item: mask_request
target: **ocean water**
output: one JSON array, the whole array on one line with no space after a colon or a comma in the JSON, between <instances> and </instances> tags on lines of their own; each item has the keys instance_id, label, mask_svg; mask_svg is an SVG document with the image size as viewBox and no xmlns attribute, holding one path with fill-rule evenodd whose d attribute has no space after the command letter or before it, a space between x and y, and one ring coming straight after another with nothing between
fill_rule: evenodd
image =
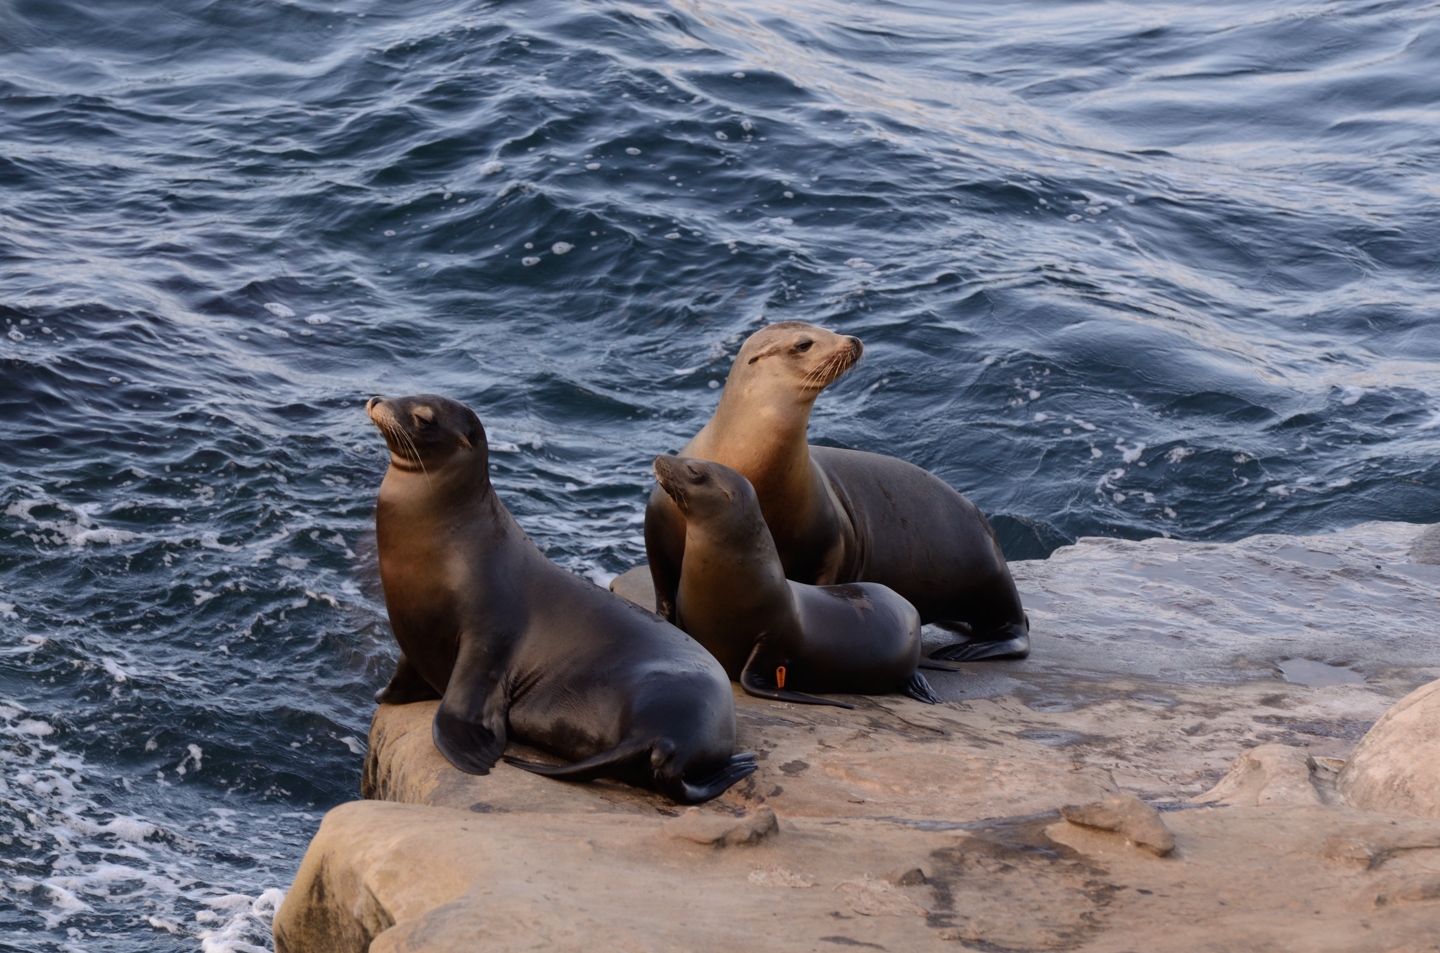
<instances>
[{"instance_id":1,"label":"ocean water","mask_svg":"<svg viewBox=\"0 0 1440 953\"><path fill-rule=\"evenodd\" d=\"M890 453L935 470L990 513L1012 559L1037 558L1082 535L1231 540L1259 532L1319 533L1374 519L1440 522L1440 5L1433 2L872 3L801 0L519 2L332 0L0 0L0 897L0 950L17 951L268 950L269 920L324 810L356 795L371 698L394 660L374 569L372 502L387 460L361 408L368 396L433 391L466 400L488 425L499 493L552 559L600 582L638 562L650 459L680 446L709 416L739 341L765 322L804 318L863 338L865 360L817 402L814 441Z\"/></svg>"}]
</instances>

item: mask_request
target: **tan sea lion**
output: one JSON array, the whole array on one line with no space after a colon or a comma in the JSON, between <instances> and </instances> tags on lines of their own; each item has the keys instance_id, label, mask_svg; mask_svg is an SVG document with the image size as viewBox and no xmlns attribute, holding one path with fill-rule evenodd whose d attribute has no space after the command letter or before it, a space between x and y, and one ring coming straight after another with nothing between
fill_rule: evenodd
<instances>
[{"instance_id":1,"label":"tan sea lion","mask_svg":"<svg viewBox=\"0 0 1440 953\"><path fill-rule=\"evenodd\" d=\"M686 517L686 550L676 605L678 624L719 660L729 676L751 695L793 702L854 707L806 692L873 694L902 692L932 705L940 700L916 668L922 663L919 613L892 589L876 583L853 583L818 587L787 580L751 483L734 470L719 463L661 455L653 463L658 482Z\"/></svg>"},{"instance_id":2,"label":"tan sea lion","mask_svg":"<svg viewBox=\"0 0 1440 953\"><path fill-rule=\"evenodd\" d=\"M488 774L512 737L576 763L555 766L506 760L545 776L577 781L606 776L657 789L679 803L697 803L714 797L755 770L754 754L735 754L734 698L724 670L699 643L655 615L554 565L532 543L497 497L490 482L486 434L477 416L462 404L444 397L421 395L396 399L372 398L366 409L390 448L390 464L379 492L376 521L381 576L390 623L402 652L394 677L376 700L395 703L441 696L432 731L436 747L456 768L474 774Z\"/></svg>"},{"instance_id":3,"label":"tan sea lion","mask_svg":"<svg viewBox=\"0 0 1440 953\"><path fill-rule=\"evenodd\" d=\"M801 322L781 322L754 332L737 353L714 416L678 455L718 462L735 469L752 483L788 579L815 585L871 581L888 586L914 605L924 623L935 622L968 638L934 653L932 657L963 661L1025 657L1029 650L1028 623L1000 546L987 520L970 501L928 471L889 456L808 445L808 420L816 396L858 362L863 350L860 340ZM685 551L685 520L669 496L658 485L650 495L645 522L645 541L660 614L673 622Z\"/></svg>"}]
</instances>

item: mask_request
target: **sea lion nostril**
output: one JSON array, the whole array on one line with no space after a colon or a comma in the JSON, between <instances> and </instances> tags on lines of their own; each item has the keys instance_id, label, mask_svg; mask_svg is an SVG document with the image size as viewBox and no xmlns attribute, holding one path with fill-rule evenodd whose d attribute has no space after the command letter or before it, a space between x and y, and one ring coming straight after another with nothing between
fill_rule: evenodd
<instances>
[{"instance_id":1,"label":"sea lion nostril","mask_svg":"<svg viewBox=\"0 0 1440 953\"><path fill-rule=\"evenodd\" d=\"M367 402L365 406L367 412L373 412L373 411L382 398L378 396L372 396Z\"/></svg>"}]
</instances>

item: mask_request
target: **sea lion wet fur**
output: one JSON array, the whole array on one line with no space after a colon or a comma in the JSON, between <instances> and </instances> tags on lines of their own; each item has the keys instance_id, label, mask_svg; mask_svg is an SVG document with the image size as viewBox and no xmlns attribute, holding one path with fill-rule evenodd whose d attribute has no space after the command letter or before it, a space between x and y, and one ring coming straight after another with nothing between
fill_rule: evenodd
<instances>
[{"instance_id":1,"label":"sea lion wet fur","mask_svg":"<svg viewBox=\"0 0 1440 953\"><path fill-rule=\"evenodd\" d=\"M818 587L787 580L751 483L736 471L719 463L660 455L653 464L658 481L686 517L686 552L676 605L679 624L713 654L748 694L787 701L853 707L843 702L815 697L810 692L876 694L902 691L928 704L940 701L916 667L921 663L920 618L913 606L888 587L871 582Z\"/></svg>"},{"instance_id":2,"label":"sea lion wet fur","mask_svg":"<svg viewBox=\"0 0 1440 953\"><path fill-rule=\"evenodd\" d=\"M731 466L752 483L788 579L815 585L873 582L888 586L914 605L924 623L934 622L965 636L967 640L937 651L933 657L960 660L1025 657L1029 650L1028 622L994 531L975 505L929 471L892 457L860 451L808 445L809 413L818 394L852 367L864 352L860 340L801 322L782 322L754 332L737 353L714 416L678 455ZM672 621L686 553L685 517L658 485L650 495L645 522L646 547L660 615Z\"/></svg>"},{"instance_id":3,"label":"sea lion wet fur","mask_svg":"<svg viewBox=\"0 0 1440 953\"><path fill-rule=\"evenodd\" d=\"M490 481L486 435L478 417L464 405L444 397L421 395L395 399L373 398L366 409L390 448L391 461L378 496L376 523L382 583L391 624L403 653L390 684L376 698L384 703L442 696L432 728L436 746L455 767L473 774L489 773L511 737L573 762L558 766L509 761L536 773L576 781L608 776L656 789L682 804L711 799L756 768L752 754L735 754L734 700L724 669L697 642L657 616L552 564L531 542L496 495Z\"/></svg>"}]
</instances>

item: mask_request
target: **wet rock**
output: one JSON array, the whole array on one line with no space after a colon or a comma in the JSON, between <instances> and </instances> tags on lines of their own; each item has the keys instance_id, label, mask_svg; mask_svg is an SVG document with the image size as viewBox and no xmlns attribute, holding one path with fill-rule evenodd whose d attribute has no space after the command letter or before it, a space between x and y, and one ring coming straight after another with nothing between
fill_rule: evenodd
<instances>
[{"instance_id":1,"label":"wet rock","mask_svg":"<svg viewBox=\"0 0 1440 953\"><path fill-rule=\"evenodd\" d=\"M1192 803L1254 806L1275 805L1318 805L1325 802L1316 786L1315 775L1320 766L1303 748L1278 744L1266 744L1243 752L1235 761L1227 775L1209 792L1191 799Z\"/></svg>"},{"instance_id":2,"label":"wet rock","mask_svg":"<svg viewBox=\"0 0 1440 953\"><path fill-rule=\"evenodd\" d=\"M1155 809L1131 794L1123 793L1084 805L1067 805L1060 809L1061 817L1073 824L1120 833L1130 842L1162 857L1174 851L1175 837Z\"/></svg>"},{"instance_id":3,"label":"wet rock","mask_svg":"<svg viewBox=\"0 0 1440 953\"><path fill-rule=\"evenodd\" d=\"M740 818L702 812L698 807L690 807L679 817L664 823L663 828L665 835L672 839L719 847L726 847L756 844L778 832L778 819L770 807L762 807L748 816Z\"/></svg>"},{"instance_id":4,"label":"wet rock","mask_svg":"<svg viewBox=\"0 0 1440 953\"><path fill-rule=\"evenodd\" d=\"M1412 544L1409 553L1409 557L1412 561L1424 564L1440 565L1440 523L1429 527L1420 534Z\"/></svg>"},{"instance_id":5,"label":"wet rock","mask_svg":"<svg viewBox=\"0 0 1440 953\"><path fill-rule=\"evenodd\" d=\"M1373 726L1356 747L1339 776L1336 787L1352 805L1363 810L1392 814L1409 814L1440 819L1440 679L1411 692L1397 703Z\"/></svg>"}]
</instances>

